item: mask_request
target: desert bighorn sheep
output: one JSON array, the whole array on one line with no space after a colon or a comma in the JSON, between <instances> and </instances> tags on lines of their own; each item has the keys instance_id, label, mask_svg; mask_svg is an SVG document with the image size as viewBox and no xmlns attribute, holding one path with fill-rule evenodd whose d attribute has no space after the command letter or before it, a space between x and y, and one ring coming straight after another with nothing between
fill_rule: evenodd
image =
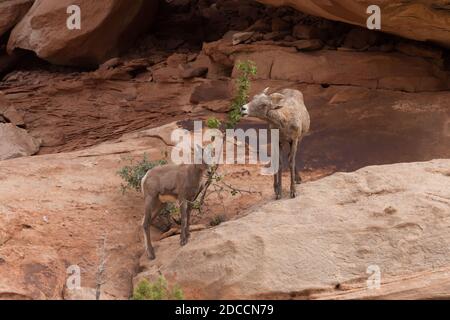
<instances>
[{"instance_id":1,"label":"desert bighorn sheep","mask_svg":"<svg viewBox=\"0 0 450 320\"><path fill-rule=\"evenodd\" d=\"M150 260L156 259L150 236L150 225L160 213L166 203L180 202L181 222L181 239L180 243L183 247L188 242L189 234L190 214L192 207L192 203L200 191L205 173L208 169L208 165L203 160L201 164L167 165L154 168L148 171L141 182L141 187L145 200L145 207L142 225L144 233L145 248ZM195 152L202 152L201 148L197 148Z\"/></svg>"},{"instance_id":2,"label":"desert bighorn sheep","mask_svg":"<svg viewBox=\"0 0 450 320\"><path fill-rule=\"evenodd\" d=\"M279 129L280 137L280 150L282 150L283 146L288 143L290 148L289 157L289 161L291 180L290 194L292 198L296 198L296 183L301 183L301 178L296 167L295 161L298 145L304 136L309 132L310 124L310 117L304 102L303 94L300 91L291 89L285 89L280 92L269 95L269 88L266 88L263 92L255 96L252 101L242 107L242 114L245 116L256 117L268 122L271 129ZM274 176L274 189L277 199L281 199L282 195L282 160L280 155L280 165L278 171Z\"/></svg>"}]
</instances>

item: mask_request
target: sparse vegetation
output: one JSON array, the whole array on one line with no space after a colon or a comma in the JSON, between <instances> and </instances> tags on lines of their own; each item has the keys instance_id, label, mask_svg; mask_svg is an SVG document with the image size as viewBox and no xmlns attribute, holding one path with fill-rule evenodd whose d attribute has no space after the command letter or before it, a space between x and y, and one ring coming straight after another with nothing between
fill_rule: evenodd
<instances>
[{"instance_id":1,"label":"sparse vegetation","mask_svg":"<svg viewBox=\"0 0 450 320\"><path fill-rule=\"evenodd\" d=\"M140 191L141 185L141 180L149 170L157 166L166 165L167 161L165 160L149 161L146 154L144 154L143 159L135 163L132 158L128 158L129 164L123 167L118 171L118 175L126 182L121 185L123 193L130 189L137 191Z\"/></svg>"},{"instance_id":2,"label":"sparse vegetation","mask_svg":"<svg viewBox=\"0 0 450 320\"><path fill-rule=\"evenodd\" d=\"M216 215L216 216L212 218L210 222L210 226L215 227L213 226L217 226L226 221L226 217L223 215Z\"/></svg>"},{"instance_id":3,"label":"sparse vegetation","mask_svg":"<svg viewBox=\"0 0 450 320\"><path fill-rule=\"evenodd\" d=\"M236 127L236 125L240 122L242 115L241 107L247 103L249 98L249 93L251 85L251 77L257 75L257 68L255 63L251 61L239 61L236 67L240 72L240 76L236 80L236 95L232 102L231 111L229 112L228 119L227 128L231 129Z\"/></svg>"},{"instance_id":4,"label":"sparse vegetation","mask_svg":"<svg viewBox=\"0 0 450 320\"><path fill-rule=\"evenodd\" d=\"M220 128L222 124L221 121L216 118L212 117L214 118L209 118L206 123L207 127L211 129L218 129Z\"/></svg>"},{"instance_id":5,"label":"sparse vegetation","mask_svg":"<svg viewBox=\"0 0 450 320\"><path fill-rule=\"evenodd\" d=\"M184 300L184 295L182 289L177 285L175 285L170 289L167 281L164 276L160 276L154 283L150 283L149 281L145 279L140 281L134 290L132 300Z\"/></svg>"},{"instance_id":6,"label":"sparse vegetation","mask_svg":"<svg viewBox=\"0 0 450 320\"><path fill-rule=\"evenodd\" d=\"M247 60L245 61L239 61L236 66L240 73L239 77L236 80L236 94L232 102L231 110L228 115L228 121L225 128L232 129L240 122L242 115L242 106L248 102L251 85L251 78L257 74L257 65L252 61ZM201 208L206 198L209 194L216 193L222 198L221 193L226 190L230 192L232 196L234 196L242 192L248 192L237 189L223 182L223 178L217 173L218 165L212 166L208 172L208 178L204 188L195 202L195 206L192 207L201 211ZM211 129L221 129L223 132L222 122L216 118L209 118L206 123L207 127ZM213 186L214 190L208 193L208 189Z\"/></svg>"}]
</instances>

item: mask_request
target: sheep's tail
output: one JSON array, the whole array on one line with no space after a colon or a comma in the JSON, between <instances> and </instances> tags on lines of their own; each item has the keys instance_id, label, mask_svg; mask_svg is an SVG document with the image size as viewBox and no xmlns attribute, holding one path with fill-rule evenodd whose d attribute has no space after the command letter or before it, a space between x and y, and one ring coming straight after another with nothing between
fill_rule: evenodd
<instances>
[{"instance_id":1,"label":"sheep's tail","mask_svg":"<svg viewBox=\"0 0 450 320\"><path fill-rule=\"evenodd\" d=\"M148 173L149 174L151 170L148 170L144 177L142 178L141 183L141 191L144 196L145 196L145 192L144 188L145 182L148 177Z\"/></svg>"}]
</instances>

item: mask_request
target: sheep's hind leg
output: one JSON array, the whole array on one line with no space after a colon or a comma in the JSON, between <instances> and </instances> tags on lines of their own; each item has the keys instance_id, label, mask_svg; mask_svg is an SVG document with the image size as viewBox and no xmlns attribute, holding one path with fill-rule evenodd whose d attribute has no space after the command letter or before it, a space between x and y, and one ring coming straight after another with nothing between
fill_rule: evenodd
<instances>
[{"instance_id":1,"label":"sheep's hind leg","mask_svg":"<svg viewBox=\"0 0 450 320\"><path fill-rule=\"evenodd\" d=\"M298 141L295 139L290 143L290 147L289 162L291 179L290 190L290 194L291 198L295 198L297 196L296 191L296 178L297 174L296 167L296 158Z\"/></svg>"},{"instance_id":2,"label":"sheep's hind leg","mask_svg":"<svg viewBox=\"0 0 450 320\"><path fill-rule=\"evenodd\" d=\"M185 201L182 201L180 210L181 212L181 232L180 245L183 246L187 244L189 236L189 214L190 216L189 210L189 206L186 199Z\"/></svg>"},{"instance_id":3,"label":"sheep's hind leg","mask_svg":"<svg viewBox=\"0 0 450 320\"><path fill-rule=\"evenodd\" d=\"M300 184L302 183L302 179L300 175L299 170L297 166L297 163L295 163L295 180L296 184ZM298 151L298 147L301 142L302 139L300 138L297 144L297 149ZM296 158L296 155L294 155L294 158Z\"/></svg>"},{"instance_id":4,"label":"sheep's hind leg","mask_svg":"<svg viewBox=\"0 0 450 320\"><path fill-rule=\"evenodd\" d=\"M282 148L280 148L279 165L278 171L276 175L277 176L276 185L276 191L275 189L276 196L276 200L278 200L282 199L282 176L283 170L282 166L283 164L282 160L282 156L281 152Z\"/></svg>"},{"instance_id":5,"label":"sheep's hind leg","mask_svg":"<svg viewBox=\"0 0 450 320\"><path fill-rule=\"evenodd\" d=\"M300 184L302 183L302 179L300 175L299 171L297 167L297 164L295 167L295 180L296 184Z\"/></svg>"},{"instance_id":6,"label":"sheep's hind leg","mask_svg":"<svg viewBox=\"0 0 450 320\"><path fill-rule=\"evenodd\" d=\"M152 260L156 258L155 254L154 249L151 242L150 227L151 223L160 211L162 205L157 197L147 197L145 200L145 205L144 216L142 224L144 236L144 240L145 250L147 253L149 259Z\"/></svg>"}]
</instances>

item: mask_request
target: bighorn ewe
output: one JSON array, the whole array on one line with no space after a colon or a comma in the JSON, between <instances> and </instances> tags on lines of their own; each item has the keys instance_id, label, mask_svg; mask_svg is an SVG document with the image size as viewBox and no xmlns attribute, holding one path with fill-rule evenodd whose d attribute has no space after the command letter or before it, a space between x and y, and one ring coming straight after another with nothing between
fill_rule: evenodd
<instances>
[{"instance_id":1,"label":"bighorn ewe","mask_svg":"<svg viewBox=\"0 0 450 320\"><path fill-rule=\"evenodd\" d=\"M242 115L247 116L256 117L267 121L270 125L270 129L279 129L280 137L280 151L284 145L288 143L290 148L289 157L291 180L290 194L292 198L296 198L296 192L295 183L301 183L301 178L296 167L295 161L298 145L304 136L308 133L310 126L310 117L305 105L303 95L299 90L285 89L279 93L274 93L268 96L269 88L267 88L262 93L255 96L251 102L242 107ZM280 157L280 165L278 171L274 177L274 189L277 199L281 199L282 195L282 162Z\"/></svg>"},{"instance_id":2,"label":"bighorn ewe","mask_svg":"<svg viewBox=\"0 0 450 320\"><path fill-rule=\"evenodd\" d=\"M161 212L166 203L180 202L181 220L181 239L180 244L183 246L187 244L189 236L190 213L192 208L192 204L201 189L203 177L208 169L208 165L203 160L201 164L166 165L149 170L142 180L141 187L145 200L144 218L142 224L144 235L145 246L149 259L155 259L155 255L150 236L150 225ZM197 148L194 152L202 152L201 148Z\"/></svg>"}]
</instances>

